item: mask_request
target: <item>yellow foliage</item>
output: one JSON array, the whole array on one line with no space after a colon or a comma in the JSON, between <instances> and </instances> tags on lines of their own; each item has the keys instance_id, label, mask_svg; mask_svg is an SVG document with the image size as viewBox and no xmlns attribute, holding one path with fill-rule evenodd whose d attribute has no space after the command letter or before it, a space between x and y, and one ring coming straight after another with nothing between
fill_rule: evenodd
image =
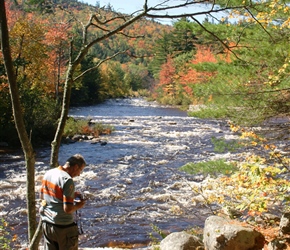
<instances>
[{"instance_id":1,"label":"yellow foliage","mask_svg":"<svg viewBox=\"0 0 290 250\"><path fill-rule=\"evenodd\" d=\"M230 129L234 132L236 132L240 130L240 127L231 123L230 124Z\"/></svg>"},{"instance_id":2,"label":"yellow foliage","mask_svg":"<svg viewBox=\"0 0 290 250\"><path fill-rule=\"evenodd\" d=\"M15 58L21 59L22 64L18 65L18 75L20 76L25 75L26 82L24 84L31 88L42 87L47 77L46 54L46 47L43 43L44 33L45 29L42 25L34 20L31 20L28 15L26 18L18 19L10 33L10 35L13 41L13 46L11 46L12 56Z\"/></svg>"},{"instance_id":3,"label":"yellow foliage","mask_svg":"<svg viewBox=\"0 0 290 250\"><path fill-rule=\"evenodd\" d=\"M284 156L277 150L275 145L267 144L263 146L263 148L270 151L267 157L262 157L254 154L249 156L243 161L237 163L239 170L230 176L226 176L218 178L210 182L210 185L206 186L199 190L195 189L195 191L201 193L204 198L207 205L214 203L219 204L223 207L227 206L235 208L242 212L245 212L249 215L255 215L260 214L283 204L284 207L290 205L289 193L290 189L290 182L281 175L282 174L289 171L288 167L290 162L290 159ZM251 131L243 131L242 135L243 138L252 138L257 141L264 140ZM232 131L242 131L240 127L230 124ZM215 192L210 191L215 189ZM256 145L255 141L252 143Z\"/></svg>"},{"instance_id":4,"label":"yellow foliage","mask_svg":"<svg viewBox=\"0 0 290 250\"><path fill-rule=\"evenodd\" d=\"M18 238L19 237L15 234L14 236L13 234L12 242L15 242Z\"/></svg>"}]
</instances>

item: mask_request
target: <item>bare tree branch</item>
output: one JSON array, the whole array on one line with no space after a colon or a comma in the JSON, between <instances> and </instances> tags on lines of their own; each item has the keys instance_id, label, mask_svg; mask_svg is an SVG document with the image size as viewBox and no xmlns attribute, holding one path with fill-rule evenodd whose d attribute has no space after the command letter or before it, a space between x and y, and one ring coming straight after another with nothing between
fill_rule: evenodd
<instances>
[{"instance_id":1,"label":"bare tree branch","mask_svg":"<svg viewBox=\"0 0 290 250\"><path fill-rule=\"evenodd\" d=\"M118 52L111 56L106 58L106 59L99 61L98 64L93 67L90 68L84 71L79 75L73 79L73 81L77 81L78 79L82 77L86 74L98 68L99 66L100 68L100 65L107 61L112 59L121 54L123 54L127 53L127 50L125 51Z\"/></svg>"},{"instance_id":2,"label":"bare tree branch","mask_svg":"<svg viewBox=\"0 0 290 250\"><path fill-rule=\"evenodd\" d=\"M195 18L194 17L190 17L196 22L201 26L199 27L201 27L207 32L217 39L227 50L231 51L232 54L238 59L242 61L245 61L239 57L224 41L215 34L209 30Z\"/></svg>"},{"instance_id":3,"label":"bare tree branch","mask_svg":"<svg viewBox=\"0 0 290 250\"><path fill-rule=\"evenodd\" d=\"M103 27L100 26L96 24L92 23L91 22L90 26L94 26L94 27L99 29L105 32L110 32L110 29ZM143 34L142 36L132 36L127 34L123 32L119 32L116 34L119 34L129 38L144 38Z\"/></svg>"},{"instance_id":4,"label":"bare tree branch","mask_svg":"<svg viewBox=\"0 0 290 250\"><path fill-rule=\"evenodd\" d=\"M264 31L268 34L272 41L274 41L273 37L271 35L257 19L247 7L244 8L247 10L247 11L251 16L259 25Z\"/></svg>"}]
</instances>

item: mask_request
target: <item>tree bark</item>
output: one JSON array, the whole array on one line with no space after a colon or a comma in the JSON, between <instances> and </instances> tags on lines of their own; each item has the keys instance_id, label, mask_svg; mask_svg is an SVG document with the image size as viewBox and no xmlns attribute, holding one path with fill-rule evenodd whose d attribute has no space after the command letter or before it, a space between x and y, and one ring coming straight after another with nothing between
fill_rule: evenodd
<instances>
[{"instance_id":1,"label":"tree bark","mask_svg":"<svg viewBox=\"0 0 290 250\"><path fill-rule=\"evenodd\" d=\"M73 80L72 81L73 68L71 63L70 63L67 70L67 74L64 89L62 105L61 114L58 124L54 139L51 144L51 153L50 164L51 168L56 167L60 164L58 162L59 150L63 133L65 126L69 110L70 102L71 91Z\"/></svg>"},{"instance_id":2,"label":"tree bark","mask_svg":"<svg viewBox=\"0 0 290 250\"><path fill-rule=\"evenodd\" d=\"M38 226L33 237L30 242L29 249L32 250L38 250L39 243L41 239L43 233L42 232L42 221L40 220L38 224Z\"/></svg>"},{"instance_id":3,"label":"tree bark","mask_svg":"<svg viewBox=\"0 0 290 250\"><path fill-rule=\"evenodd\" d=\"M26 195L28 214L28 234L29 242L33 236L36 229L36 217L35 184L35 154L27 132L25 127L21 104L20 99L15 72L11 55L9 40L9 35L6 15L5 2L4 0L0 0L0 21L1 47L3 55L5 68L8 80L13 112L14 119L19 139L20 140L25 158L26 170L27 174L26 176L27 182L26 180L27 195Z\"/></svg>"}]
</instances>

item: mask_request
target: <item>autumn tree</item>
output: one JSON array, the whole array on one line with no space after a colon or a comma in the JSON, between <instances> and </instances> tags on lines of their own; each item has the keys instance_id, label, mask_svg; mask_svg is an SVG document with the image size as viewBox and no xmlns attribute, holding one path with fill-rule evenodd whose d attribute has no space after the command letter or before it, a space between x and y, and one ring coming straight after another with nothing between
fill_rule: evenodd
<instances>
[{"instance_id":1,"label":"autumn tree","mask_svg":"<svg viewBox=\"0 0 290 250\"><path fill-rule=\"evenodd\" d=\"M9 36L6 15L6 8L4 0L0 0L0 6L1 48L3 54L5 69L8 78L10 94L15 124L19 137L25 156L26 165L27 169L27 201L29 202L28 209L28 222L29 228L28 233L30 241L31 240L36 229L36 210L35 187L35 183L34 179L35 173L34 167L35 163L35 157L33 148L28 136L24 122L21 104L19 96L19 90L17 84L15 69L13 63L11 49L10 51Z\"/></svg>"},{"instance_id":2,"label":"autumn tree","mask_svg":"<svg viewBox=\"0 0 290 250\"><path fill-rule=\"evenodd\" d=\"M53 94L56 100L58 101L61 99L60 93L62 92L61 87L63 86L65 69L67 61L69 33L70 25L67 23L55 23L51 28L51 22L47 22L46 26L49 26L45 35L45 43L48 45L49 53L46 54L50 57L46 62L47 74L50 84L48 84L46 92Z\"/></svg>"},{"instance_id":3,"label":"autumn tree","mask_svg":"<svg viewBox=\"0 0 290 250\"><path fill-rule=\"evenodd\" d=\"M176 88L175 86L176 82L175 75L176 77L174 62L173 64L173 60L169 55L166 62L166 63L161 66L161 69L159 75L159 83L158 85L161 89L163 93L174 99L175 97Z\"/></svg>"},{"instance_id":4,"label":"autumn tree","mask_svg":"<svg viewBox=\"0 0 290 250\"><path fill-rule=\"evenodd\" d=\"M98 67L107 61L118 55L126 52L125 50L115 52L103 58L97 58L93 67L80 72L80 66L82 61L93 47L115 35L129 37L133 37L125 30L131 25L143 18L148 18L152 19L157 18L170 18L174 19L181 18L188 18L199 25L206 31L215 37L222 45L223 51L226 49L232 52L236 58L240 58L244 51L239 54L223 39L219 39L219 35L208 29L198 21L197 17L203 15L213 15L220 12L230 11L232 15L236 14L239 17L249 17L248 24L257 23L262 28L259 30L268 35L268 42L272 40L269 32L280 29L285 34L289 25L289 9L285 1L245 1L241 4L240 1L216 1L212 2L204 1L208 4L206 10L197 12L195 7L201 2L191 1L183 1L178 3L175 1L167 0L153 6L149 5L147 0L145 0L142 9L138 10L131 15L117 13L113 13L91 6L87 13L91 13L87 19L80 15L77 7L75 12L68 10L69 1L63 1L63 4L58 5L62 11L70 16L69 20L73 26L78 25L82 31L80 46L75 46L78 34L73 34L67 42L69 50L63 84L62 106L58 124L54 138L52 142L51 165L53 167L58 165L58 156L61 140L69 110L72 88L76 82L86 74ZM8 23L7 19L5 1L1 0L0 2L1 47L12 106L15 124L25 157L27 173L27 195L29 230L29 241L31 241L36 228L35 193L34 173L35 157L34 152L24 121L23 109L20 98L19 80L17 77L17 68L15 68L9 35ZM270 67L267 65L269 79L268 82L270 86L286 86L289 69L289 51L283 54L284 62L278 62L270 75ZM33 1L39 3L47 10L57 11L56 5L51 5L45 1ZM32 68L26 73L37 78L36 69L41 69L42 65L35 65L35 69ZM41 86L41 81L26 82L35 86ZM167 12L172 9L180 10L179 14L171 14ZM242 33L235 34L235 38L241 37L245 29L240 32ZM234 44L236 48L241 43L236 39ZM39 41L36 36L33 41L37 46ZM97 35L92 35L97 30L102 31ZM242 47L246 48L249 44L244 42ZM240 65L247 58L241 58ZM36 249L36 245L32 245L30 249ZM258 57L262 66L262 57ZM33 31L29 34L33 37ZM71 3L75 6L77 2ZM281 15L282 18L275 19ZM23 0L23 5L27 2ZM185 12L184 7L188 7ZM20 45L22 41L20 35ZM167 59L167 55L162 59ZM249 45L253 46L254 42ZM285 42L287 38L282 40ZM22 70L26 70L23 66Z\"/></svg>"},{"instance_id":5,"label":"autumn tree","mask_svg":"<svg viewBox=\"0 0 290 250\"><path fill-rule=\"evenodd\" d=\"M269 24L264 27L250 18L251 19L242 19L236 23L215 25L205 22L203 31L200 33L200 27L195 26L194 30L203 37L204 32L208 34L208 31L216 37L215 40L221 39L224 44L224 50L216 46L213 47L215 52L219 57L223 56L225 60L213 66L217 73L215 77L200 85L195 85L193 90L198 98L204 103L208 103L209 112L213 107L211 114L214 112L222 114L236 122L247 124L259 123L268 118L280 115L287 115L289 112L289 86L287 78L289 79L289 52L285 49L289 41L286 30L282 24L278 29L274 24ZM211 65L195 66L194 68L199 71Z\"/></svg>"}]
</instances>

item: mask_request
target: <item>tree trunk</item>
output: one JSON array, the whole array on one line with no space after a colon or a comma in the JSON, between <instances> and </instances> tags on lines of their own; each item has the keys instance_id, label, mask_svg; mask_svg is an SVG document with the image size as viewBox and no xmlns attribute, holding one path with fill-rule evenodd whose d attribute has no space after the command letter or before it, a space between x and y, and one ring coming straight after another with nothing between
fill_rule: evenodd
<instances>
[{"instance_id":1,"label":"tree trunk","mask_svg":"<svg viewBox=\"0 0 290 250\"><path fill-rule=\"evenodd\" d=\"M51 144L51 152L50 165L53 169L53 167L57 167L59 164L58 162L59 150L63 133L65 126L69 110L72 84L73 82L72 77L74 69L73 65L70 63L67 70L67 74L64 89L62 105L61 115L59 119L58 126L55 135L54 139Z\"/></svg>"},{"instance_id":2,"label":"tree trunk","mask_svg":"<svg viewBox=\"0 0 290 250\"><path fill-rule=\"evenodd\" d=\"M4 58L4 64L8 80L14 118L15 124L18 134L19 139L21 143L25 158L26 167L27 175L26 174L27 182L27 195L26 195L28 214L28 234L29 242L33 236L36 229L36 223L35 180L35 154L31 143L25 127L20 100L16 77L10 50L8 28L6 14L5 4L4 0L0 0L0 29L3 58Z\"/></svg>"},{"instance_id":3,"label":"tree trunk","mask_svg":"<svg viewBox=\"0 0 290 250\"><path fill-rule=\"evenodd\" d=\"M42 235L42 221L40 220L38 224L38 226L32 239L30 242L29 249L32 250L38 250L39 243L41 239Z\"/></svg>"}]
</instances>

